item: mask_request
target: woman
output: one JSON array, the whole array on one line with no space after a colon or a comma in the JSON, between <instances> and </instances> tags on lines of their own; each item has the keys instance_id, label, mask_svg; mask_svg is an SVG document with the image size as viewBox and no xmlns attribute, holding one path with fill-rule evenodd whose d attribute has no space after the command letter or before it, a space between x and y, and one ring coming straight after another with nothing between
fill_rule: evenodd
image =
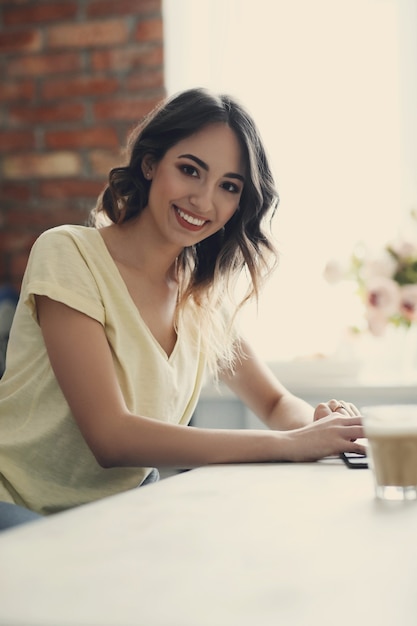
<instances>
[{"instance_id":1,"label":"woman","mask_svg":"<svg viewBox=\"0 0 417 626\"><path fill-rule=\"evenodd\" d=\"M31 252L10 337L6 371L0 385L0 499L4 509L15 511L15 524L33 514L46 515L136 487L153 478L152 468L165 466L187 468L214 463L312 460L344 451L364 451L355 440L364 435L356 406L331 400L314 408L288 392L261 362L237 330L234 318L241 303L233 303L233 285L242 272L247 273L249 289L244 300L257 295L261 284L274 264L275 252L266 228L278 201L263 143L249 114L233 99L193 88L163 103L136 129L130 140L127 166L114 169L94 213L94 226L64 226L49 230L38 239ZM269 426L270 430L220 430L188 428L207 370L220 378Z\"/></svg>"}]
</instances>

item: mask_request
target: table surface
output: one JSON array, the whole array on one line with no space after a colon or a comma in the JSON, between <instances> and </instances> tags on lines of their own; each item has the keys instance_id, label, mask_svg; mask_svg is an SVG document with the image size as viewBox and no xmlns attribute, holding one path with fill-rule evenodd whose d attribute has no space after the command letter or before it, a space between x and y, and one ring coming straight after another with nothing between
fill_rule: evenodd
<instances>
[{"instance_id":1,"label":"table surface","mask_svg":"<svg viewBox=\"0 0 417 626\"><path fill-rule=\"evenodd\" d=\"M383 503L374 499L371 470L348 470L338 459L309 464L248 464L200 468L154 484L0 534L0 624L11 626L315 626L365 624L369 626L415 626L417 619L417 503Z\"/></svg>"}]
</instances>

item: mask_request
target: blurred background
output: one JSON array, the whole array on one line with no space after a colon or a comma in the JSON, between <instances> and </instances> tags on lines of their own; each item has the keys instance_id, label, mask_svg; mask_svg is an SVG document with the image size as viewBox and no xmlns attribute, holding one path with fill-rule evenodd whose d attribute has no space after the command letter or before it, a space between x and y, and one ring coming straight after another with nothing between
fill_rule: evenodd
<instances>
[{"instance_id":1,"label":"blurred background","mask_svg":"<svg viewBox=\"0 0 417 626\"><path fill-rule=\"evenodd\" d=\"M195 85L229 93L244 103L256 120L270 155L281 199L274 230L281 258L279 269L267 285L258 307L252 306L242 315L242 326L267 361L305 360L322 358L346 361L357 358L347 327L358 327L363 314L352 281L332 286L325 276L326 265L335 258L343 265L360 242L378 250L393 238L410 234L409 213L417 207L417 66L417 0L169 0L0 0L0 284L18 292L30 247L42 230L63 223L83 223L105 181L109 169L119 163L128 130L164 96Z\"/></svg>"}]
</instances>

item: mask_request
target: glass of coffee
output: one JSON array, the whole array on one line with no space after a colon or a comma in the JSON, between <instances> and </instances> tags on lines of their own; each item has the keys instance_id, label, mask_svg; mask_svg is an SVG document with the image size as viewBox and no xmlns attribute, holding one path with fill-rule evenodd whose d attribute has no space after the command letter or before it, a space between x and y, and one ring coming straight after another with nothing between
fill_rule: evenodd
<instances>
[{"instance_id":1,"label":"glass of coffee","mask_svg":"<svg viewBox=\"0 0 417 626\"><path fill-rule=\"evenodd\" d=\"M373 473L376 498L384 500L417 500L417 405L406 404L404 405L383 405L362 407L363 423L365 436L368 440L368 453L370 467Z\"/></svg>"}]
</instances>

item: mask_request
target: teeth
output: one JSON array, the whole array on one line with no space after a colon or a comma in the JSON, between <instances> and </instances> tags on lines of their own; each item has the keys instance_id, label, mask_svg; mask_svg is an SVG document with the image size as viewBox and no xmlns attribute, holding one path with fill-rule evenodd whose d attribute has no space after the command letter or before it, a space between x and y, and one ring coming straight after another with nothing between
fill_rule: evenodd
<instances>
[{"instance_id":1,"label":"teeth","mask_svg":"<svg viewBox=\"0 0 417 626\"><path fill-rule=\"evenodd\" d=\"M180 216L186 221L191 224L197 226L202 226L205 222L205 220L202 220L191 216L183 212L182 210L178 208L177 211Z\"/></svg>"}]
</instances>

